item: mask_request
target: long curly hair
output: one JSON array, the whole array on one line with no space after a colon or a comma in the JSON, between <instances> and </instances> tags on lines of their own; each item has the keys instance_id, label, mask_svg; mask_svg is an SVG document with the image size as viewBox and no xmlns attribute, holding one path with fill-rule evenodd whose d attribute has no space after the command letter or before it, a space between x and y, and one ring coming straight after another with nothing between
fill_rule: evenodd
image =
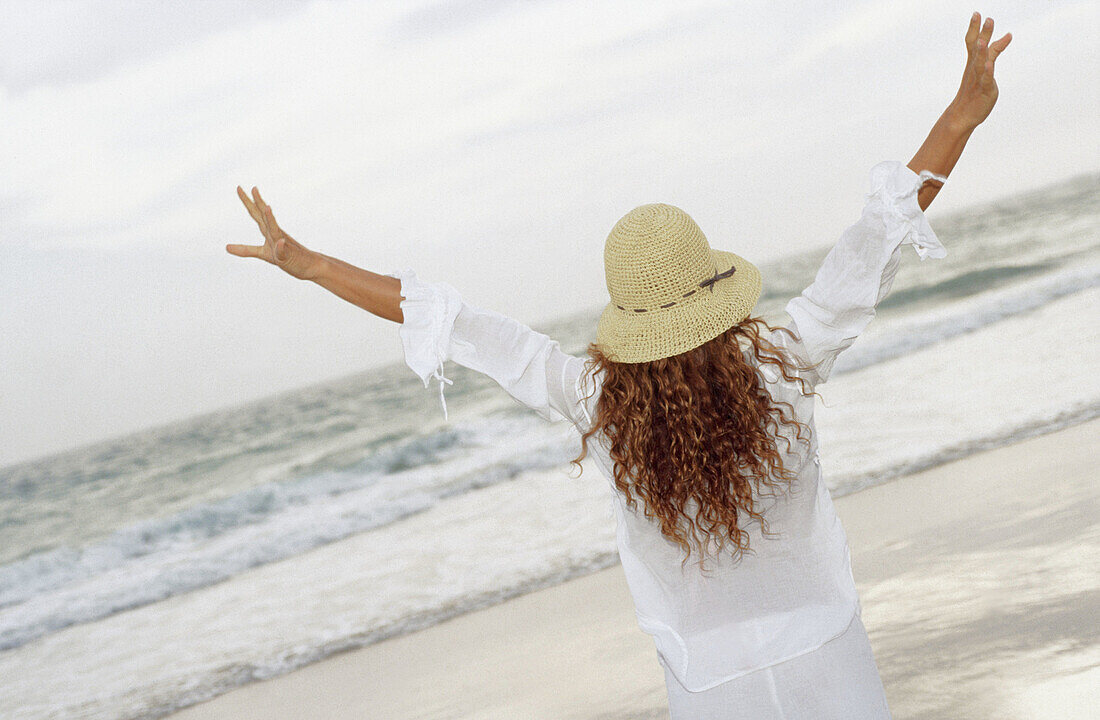
<instances>
[{"instance_id":1,"label":"long curly hair","mask_svg":"<svg viewBox=\"0 0 1100 720\"><path fill-rule=\"evenodd\" d=\"M817 395L796 372L810 368L795 363L788 353L765 338L761 329L776 330L760 317L749 317L710 341L679 355L641 363L620 363L609 360L595 343L589 344L586 373L605 372L592 426L581 435L581 454L570 462L583 471L580 461L587 455L589 438L602 429L610 443L609 454L614 462L614 483L633 510L641 498L647 518L656 518L664 535L682 548L685 564L696 547L704 560L712 542L718 554L731 542L736 560L750 547L742 518L758 521L764 534L772 534L753 497L753 483L773 489L789 484L798 476L783 465L776 437L780 423L794 427L797 441L808 441L810 428L797 420L790 402L776 403L764 385L759 369L762 363L773 364L787 381L799 381L803 395ZM745 357L743 345L753 353L755 364ZM784 326L777 330L798 337ZM792 441L784 435L789 453Z\"/></svg>"}]
</instances>

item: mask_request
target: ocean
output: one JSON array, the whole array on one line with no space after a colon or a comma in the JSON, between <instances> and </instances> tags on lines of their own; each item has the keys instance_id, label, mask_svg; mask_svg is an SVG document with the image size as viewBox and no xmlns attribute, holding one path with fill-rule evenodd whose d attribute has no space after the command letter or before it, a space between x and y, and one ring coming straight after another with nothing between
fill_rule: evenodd
<instances>
[{"instance_id":1,"label":"ocean","mask_svg":"<svg viewBox=\"0 0 1100 720\"><path fill-rule=\"evenodd\" d=\"M548 423L515 402L491 380L449 362L448 423L443 422L435 382L428 390L402 363L0 469L0 718L157 718L240 685L281 674L343 650L361 647L617 563L611 487L588 459L579 478L568 463L579 451L578 435L564 423ZM1096 173L931 219L949 256L923 262L906 246L897 280L868 330L839 360L817 409L823 471L834 498L883 482L902 482L914 471L1100 416L1100 215L1100 175ZM761 267L766 287L757 312L774 324L784 322L783 305L809 283L829 246L821 246ZM580 356L593 338L600 307L536 328L559 340L566 351Z\"/></svg>"}]
</instances>

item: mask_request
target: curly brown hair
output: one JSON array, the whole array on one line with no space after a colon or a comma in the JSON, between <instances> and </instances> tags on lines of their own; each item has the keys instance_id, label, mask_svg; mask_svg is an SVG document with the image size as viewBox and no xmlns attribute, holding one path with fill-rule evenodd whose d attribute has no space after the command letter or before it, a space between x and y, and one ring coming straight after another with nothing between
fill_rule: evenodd
<instances>
[{"instance_id":1,"label":"curly brown hair","mask_svg":"<svg viewBox=\"0 0 1100 720\"><path fill-rule=\"evenodd\" d=\"M583 471L580 461L587 455L589 438L602 429L610 442L609 454L615 464L613 481L632 509L641 497L647 518L657 518L663 534L682 548L686 564L694 545L705 559L707 545L715 540L719 553L732 540L737 560L748 548L748 534L738 520L743 515L760 523L763 534L769 534L765 518L753 502L753 481L773 489L798 477L783 465L775 437L780 423L794 427L798 441L809 428L797 420L790 402L776 403L760 378L760 363L774 364L786 381L799 381L803 395L817 395L796 372L809 369L794 362L788 353L765 338L761 329L776 330L760 317L749 317L710 341L679 355L641 363L620 363L609 360L594 342L589 345L586 373L605 372L593 426L581 435L581 454L570 462ZM742 345L750 349L757 363L747 360ZM692 504L696 507L693 518L687 511ZM798 337L784 326L779 331ZM789 453L792 441L784 436Z\"/></svg>"}]
</instances>

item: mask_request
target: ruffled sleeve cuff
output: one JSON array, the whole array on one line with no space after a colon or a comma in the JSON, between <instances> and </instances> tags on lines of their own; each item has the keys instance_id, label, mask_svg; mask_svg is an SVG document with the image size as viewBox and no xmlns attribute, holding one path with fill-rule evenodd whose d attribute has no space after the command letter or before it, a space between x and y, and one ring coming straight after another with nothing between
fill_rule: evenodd
<instances>
[{"instance_id":1,"label":"ruffled sleeve cuff","mask_svg":"<svg viewBox=\"0 0 1100 720\"><path fill-rule=\"evenodd\" d=\"M439 395L445 420L448 418L443 386L454 382L444 376L444 362L450 358L450 343L455 319L462 307L462 297L455 287L443 282L426 283L419 280L411 268L386 274L400 279L402 300L400 304L404 318L399 331L406 363L428 388L432 378L439 380Z\"/></svg>"},{"instance_id":2,"label":"ruffled sleeve cuff","mask_svg":"<svg viewBox=\"0 0 1100 720\"><path fill-rule=\"evenodd\" d=\"M946 256L946 250L933 231L917 200L918 193L925 182L933 179L946 184L947 177L924 169L918 174L899 161L892 160L878 163L871 170L871 192L866 195L867 203L879 205L886 225L887 236L899 244L912 244L922 261L929 257L938 259Z\"/></svg>"}]
</instances>

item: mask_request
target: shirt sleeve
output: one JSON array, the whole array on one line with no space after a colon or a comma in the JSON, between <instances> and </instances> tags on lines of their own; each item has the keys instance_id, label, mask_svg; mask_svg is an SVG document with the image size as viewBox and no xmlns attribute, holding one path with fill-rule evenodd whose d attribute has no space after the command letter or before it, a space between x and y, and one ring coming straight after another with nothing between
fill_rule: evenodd
<instances>
[{"instance_id":1,"label":"shirt sleeve","mask_svg":"<svg viewBox=\"0 0 1100 720\"><path fill-rule=\"evenodd\" d=\"M533 410L548 421L568 420L574 424L587 417L587 410L580 401L580 378L586 360L561 351L559 342L501 313L476 307L464 301L457 289L445 282L430 283L419 280L411 269L387 274L401 280L403 322L399 330L406 363L428 388L432 378L439 380L439 393L445 420L447 415L443 386L454 382L444 376L445 361L450 360L491 377L517 401Z\"/></svg>"},{"instance_id":2,"label":"shirt sleeve","mask_svg":"<svg viewBox=\"0 0 1100 720\"><path fill-rule=\"evenodd\" d=\"M917 174L899 161L885 161L873 166L870 175L871 191L865 196L866 202L859 220L845 230L826 256L813 281L800 295L790 300L785 308L792 321L789 327L800 339L792 340L782 333L774 333L773 340L796 356L797 361L815 368L802 376L814 386L827 381L838 355L852 344L875 316L878 303L888 294L899 268L902 245L911 244L922 261L928 258L940 259L946 256L946 250L935 235L918 203L917 193L928 179L946 182L946 177L924 170Z\"/></svg>"}]
</instances>

